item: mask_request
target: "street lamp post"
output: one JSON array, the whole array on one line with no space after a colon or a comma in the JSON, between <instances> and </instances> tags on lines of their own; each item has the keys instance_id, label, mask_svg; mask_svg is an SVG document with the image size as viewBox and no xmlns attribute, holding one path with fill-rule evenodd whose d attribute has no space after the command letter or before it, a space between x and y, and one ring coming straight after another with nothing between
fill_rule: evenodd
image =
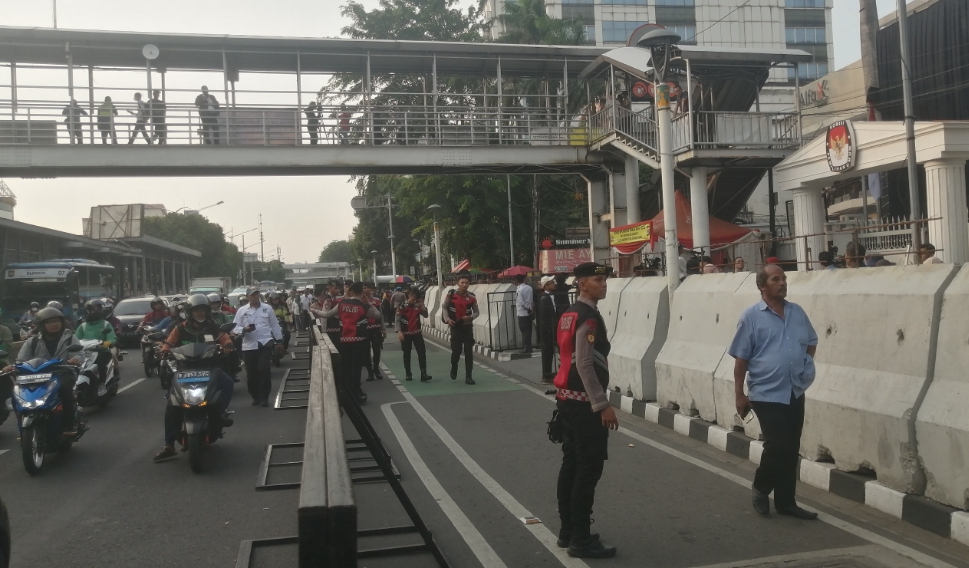
<instances>
[{"instance_id":1,"label":"street lamp post","mask_svg":"<svg viewBox=\"0 0 969 568\"><path fill-rule=\"evenodd\" d=\"M375 286L377 283L377 272L376 255L378 254L378 250L372 250L371 252L373 256L373 272L372 274Z\"/></svg>"},{"instance_id":2,"label":"street lamp post","mask_svg":"<svg viewBox=\"0 0 969 568\"><path fill-rule=\"evenodd\" d=\"M197 210L196 212L200 212L206 209L214 207L222 204L225 202L220 200L216 203L203 207ZM176 213L176 214L181 211L188 208L188 206L185 206L180 208L173 212Z\"/></svg>"},{"instance_id":3,"label":"street lamp post","mask_svg":"<svg viewBox=\"0 0 969 568\"><path fill-rule=\"evenodd\" d=\"M443 286L442 267L440 246L439 231L436 215L441 206L437 204L433 204L427 207L428 211L433 211L434 219L434 238L436 262L437 284L440 289Z\"/></svg>"}]
</instances>

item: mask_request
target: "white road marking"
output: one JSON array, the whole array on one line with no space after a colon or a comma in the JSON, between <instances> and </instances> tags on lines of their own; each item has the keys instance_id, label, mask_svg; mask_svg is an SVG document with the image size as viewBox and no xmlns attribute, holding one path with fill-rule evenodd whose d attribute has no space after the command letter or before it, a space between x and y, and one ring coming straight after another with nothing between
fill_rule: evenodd
<instances>
[{"instance_id":1,"label":"white road marking","mask_svg":"<svg viewBox=\"0 0 969 568\"><path fill-rule=\"evenodd\" d=\"M479 482L488 491L503 505L514 518L528 517L535 516L529 511L493 478L483 470L453 438L439 422L420 404L414 396L401 386L401 393L404 397L459 461ZM567 568L589 568L588 564L580 560L568 556L565 549L557 547L557 536L544 524L523 525L537 539ZM389 369L382 362L381 366L389 373Z\"/></svg>"},{"instance_id":2,"label":"white road marking","mask_svg":"<svg viewBox=\"0 0 969 568\"><path fill-rule=\"evenodd\" d=\"M381 408L405 455L424 485L470 548L472 552L485 568L507 568L491 546L466 516L432 473L407 435L395 415L391 407L396 404L406 404L401 402L383 404Z\"/></svg>"},{"instance_id":3,"label":"white road marking","mask_svg":"<svg viewBox=\"0 0 969 568\"><path fill-rule=\"evenodd\" d=\"M2 455L10 450L0 450L0 455Z\"/></svg>"},{"instance_id":4,"label":"white road marking","mask_svg":"<svg viewBox=\"0 0 969 568\"><path fill-rule=\"evenodd\" d=\"M818 513L820 520L864 540L883 547L928 566L934 568L955 568L953 565L881 536L868 530L818 510L801 504L801 508ZM725 470L646 437L624 427L620 427L619 432L658 450L747 488L751 486L751 481ZM544 391L521 382L522 387L548 400L553 400L552 395L546 395ZM482 364L481 366L494 373L494 369ZM404 393L404 397L414 398L408 393ZM419 412L423 410L422 406Z\"/></svg>"},{"instance_id":5,"label":"white road marking","mask_svg":"<svg viewBox=\"0 0 969 568\"><path fill-rule=\"evenodd\" d=\"M118 392L119 394L133 387L146 380L145 378L140 378L125 386L121 388L119 388Z\"/></svg>"}]
</instances>

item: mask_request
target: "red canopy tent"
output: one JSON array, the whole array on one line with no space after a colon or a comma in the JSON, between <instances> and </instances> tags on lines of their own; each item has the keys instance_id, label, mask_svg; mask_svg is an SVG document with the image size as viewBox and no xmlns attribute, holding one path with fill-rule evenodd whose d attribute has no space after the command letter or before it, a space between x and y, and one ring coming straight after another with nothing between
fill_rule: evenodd
<instances>
[{"instance_id":1,"label":"red canopy tent","mask_svg":"<svg viewBox=\"0 0 969 568\"><path fill-rule=\"evenodd\" d=\"M680 244L687 248L694 249L691 204L678 190L675 197L677 228L677 235ZM711 246L723 245L733 243L754 231L710 216L709 222ZM653 226L653 240L664 237L665 233L664 212L660 211L652 220Z\"/></svg>"},{"instance_id":2,"label":"red canopy tent","mask_svg":"<svg viewBox=\"0 0 969 568\"><path fill-rule=\"evenodd\" d=\"M527 276L530 272L534 272L534 269L526 266L517 265L509 268L503 271L498 274L498 278L512 278L521 275Z\"/></svg>"}]
</instances>

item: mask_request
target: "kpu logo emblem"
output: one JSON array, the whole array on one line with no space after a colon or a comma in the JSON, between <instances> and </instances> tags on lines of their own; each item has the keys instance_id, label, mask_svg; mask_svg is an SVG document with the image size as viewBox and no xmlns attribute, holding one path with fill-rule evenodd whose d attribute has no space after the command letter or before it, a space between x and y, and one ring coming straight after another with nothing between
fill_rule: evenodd
<instances>
[{"instance_id":1,"label":"kpu logo emblem","mask_svg":"<svg viewBox=\"0 0 969 568\"><path fill-rule=\"evenodd\" d=\"M833 172L841 172L854 168L857 155L857 144L854 130L851 121L842 120L831 124L828 128L826 136L826 154L829 167Z\"/></svg>"}]
</instances>

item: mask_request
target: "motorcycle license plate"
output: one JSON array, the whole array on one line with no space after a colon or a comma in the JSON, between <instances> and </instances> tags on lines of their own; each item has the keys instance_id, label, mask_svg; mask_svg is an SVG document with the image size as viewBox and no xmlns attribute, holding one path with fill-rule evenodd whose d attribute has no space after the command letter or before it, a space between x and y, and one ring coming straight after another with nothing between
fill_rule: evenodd
<instances>
[{"instance_id":1,"label":"motorcycle license plate","mask_svg":"<svg viewBox=\"0 0 969 568\"><path fill-rule=\"evenodd\" d=\"M209 373L208 371L189 371L185 372L180 372L176 374L176 381L180 383L191 383L206 382L210 380Z\"/></svg>"},{"instance_id":2,"label":"motorcycle license plate","mask_svg":"<svg viewBox=\"0 0 969 568\"><path fill-rule=\"evenodd\" d=\"M18 377L15 384L22 385L27 385L43 383L49 382L52 378L52 373L47 373L43 374L38 374L26 375Z\"/></svg>"}]
</instances>

